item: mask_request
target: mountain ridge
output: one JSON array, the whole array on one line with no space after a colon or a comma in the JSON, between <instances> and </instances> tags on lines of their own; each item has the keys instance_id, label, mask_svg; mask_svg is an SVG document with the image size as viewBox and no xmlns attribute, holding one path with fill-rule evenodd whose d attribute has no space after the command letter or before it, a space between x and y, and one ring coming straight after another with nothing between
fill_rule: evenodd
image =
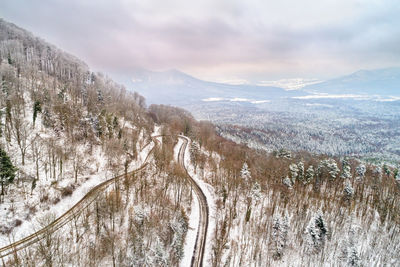
<instances>
[{"instance_id":1,"label":"mountain ridge","mask_svg":"<svg viewBox=\"0 0 400 267\"><path fill-rule=\"evenodd\" d=\"M307 86L301 89L302 91L312 93L342 94L354 94L371 95L394 96L400 96L400 67L390 67L392 68L387 68L368 70L360 70L348 75L343 76L328 80L320 83Z\"/></svg>"},{"instance_id":2,"label":"mountain ridge","mask_svg":"<svg viewBox=\"0 0 400 267\"><path fill-rule=\"evenodd\" d=\"M130 79L124 79L124 83L133 88L142 94L152 103L161 104L184 105L201 102L205 100L214 101L231 101L237 99L243 102L251 102L256 103L262 101L269 101L318 94L349 95L357 95L380 96L384 97L393 96L400 96L400 67L387 68L368 70L359 70L350 74L306 86L296 90L286 90L282 87L245 84L232 84L215 82L202 80L176 69L172 69L164 71L151 71L143 69L135 72Z\"/></svg>"},{"instance_id":3,"label":"mountain ridge","mask_svg":"<svg viewBox=\"0 0 400 267\"><path fill-rule=\"evenodd\" d=\"M160 72L146 71L143 70L136 72L130 80L130 86L145 96L150 102L159 104L160 103L175 104L179 105L184 103L193 102L200 102L206 99L237 99L253 101L259 101L298 96L304 95L304 92L296 91L288 91L278 87L269 86L247 85L235 85L201 80L190 75L175 69Z\"/></svg>"}]
</instances>

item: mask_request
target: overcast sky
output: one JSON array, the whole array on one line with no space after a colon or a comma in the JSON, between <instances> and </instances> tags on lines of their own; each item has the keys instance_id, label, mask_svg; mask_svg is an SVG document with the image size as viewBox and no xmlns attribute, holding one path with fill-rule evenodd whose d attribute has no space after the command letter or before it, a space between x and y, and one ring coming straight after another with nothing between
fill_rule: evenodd
<instances>
[{"instance_id":1,"label":"overcast sky","mask_svg":"<svg viewBox=\"0 0 400 267\"><path fill-rule=\"evenodd\" d=\"M137 1L119 0L0 0L0 16L42 37L48 41L86 61L93 69L118 74L128 75L138 68L157 70L178 69L204 79L217 81L230 80L246 80L254 83L264 80L299 77L324 79L352 72L357 70L396 66L400 66L400 5L398 0L221 0L143 0Z\"/></svg>"}]
</instances>

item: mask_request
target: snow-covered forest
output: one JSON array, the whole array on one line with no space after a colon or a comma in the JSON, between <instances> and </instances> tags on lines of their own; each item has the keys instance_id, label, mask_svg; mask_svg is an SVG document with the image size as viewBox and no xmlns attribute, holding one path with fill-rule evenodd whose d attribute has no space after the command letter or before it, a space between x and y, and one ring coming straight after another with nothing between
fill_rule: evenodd
<instances>
[{"instance_id":1,"label":"snow-covered forest","mask_svg":"<svg viewBox=\"0 0 400 267\"><path fill-rule=\"evenodd\" d=\"M383 165L362 161L348 155L325 154L320 151L291 151L291 147L276 147L275 151L257 149L223 138L221 129L206 121L196 121L186 110L164 105L146 106L144 97L126 89L100 73L93 73L85 63L12 24L0 20L0 160L1 164L0 243L2 247L19 240L41 229L46 229L36 240L2 258L2 265L10 266L179 266L192 251L186 247L196 234L188 225L197 219L193 190L187 178L188 174L200 184L208 202L210 213L203 266L400 266L400 234L399 171L395 165ZM184 168L177 163L178 135L186 136L189 141L184 158ZM238 135L246 136L246 129L234 128Z\"/></svg>"},{"instance_id":2,"label":"snow-covered forest","mask_svg":"<svg viewBox=\"0 0 400 267\"><path fill-rule=\"evenodd\" d=\"M400 158L400 146L398 138L400 131L399 119L400 109L399 101L350 100L338 99L317 99L305 100L287 98L256 105L251 105L247 103L205 103L189 105L186 107L192 111L196 118L207 119L218 125L218 132L225 137L240 143L246 144L254 148L261 148L270 152L282 149L297 151L309 151L315 153L336 156L344 155L357 157L372 162L386 162L396 165Z\"/></svg>"},{"instance_id":3,"label":"snow-covered forest","mask_svg":"<svg viewBox=\"0 0 400 267\"><path fill-rule=\"evenodd\" d=\"M132 93L100 73L93 73L83 62L19 28L4 21L0 21L0 74L1 86L0 109L1 186L0 239L2 247L16 241L54 222L64 213L73 210L66 223L57 232L50 228L43 239L22 250L3 261L6 266L63 266L67 264L75 266L142 265L176 265L183 256L183 246L187 228L187 218L185 213L190 207L189 191L181 181L182 171L172 162L174 140L166 138L160 147L155 145L151 135L154 129L154 123L145 108L144 98L136 93ZM84 208L74 209L74 205L98 184L118 175L122 177L84 202ZM143 165L150 154L149 164L137 174L131 171Z\"/></svg>"}]
</instances>

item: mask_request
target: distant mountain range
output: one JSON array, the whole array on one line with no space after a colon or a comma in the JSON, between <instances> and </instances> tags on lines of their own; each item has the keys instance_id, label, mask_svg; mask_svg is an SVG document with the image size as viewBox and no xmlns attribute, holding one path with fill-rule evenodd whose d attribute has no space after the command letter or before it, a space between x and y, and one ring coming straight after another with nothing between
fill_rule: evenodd
<instances>
[{"instance_id":1,"label":"distant mountain range","mask_svg":"<svg viewBox=\"0 0 400 267\"><path fill-rule=\"evenodd\" d=\"M160 103L176 105L184 105L201 101L227 101L250 102L255 103L280 98L292 97L306 95L306 92L296 91L288 91L281 88L268 86L246 85L234 85L219 83L204 81L193 77L177 70L171 70L163 72L143 71L136 72L130 82L134 89L144 95L149 103Z\"/></svg>"},{"instance_id":2,"label":"distant mountain range","mask_svg":"<svg viewBox=\"0 0 400 267\"><path fill-rule=\"evenodd\" d=\"M302 91L313 93L338 94L348 94L369 95L392 96L400 96L400 68L384 68L386 69L366 70L361 70L349 75L330 80L320 83L307 86L302 89Z\"/></svg>"},{"instance_id":3,"label":"distant mountain range","mask_svg":"<svg viewBox=\"0 0 400 267\"><path fill-rule=\"evenodd\" d=\"M256 104L286 98L305 98L317 95L352 96L365 96L400 97L400 68L385 68L387 69L367 70L361 70L349 75L306 86L298 90L286 90L278 87L253 85L232 85L228 84L204 81L196 78L177 70L171 70L163 72L155 72L144 70L136 71L129 80L124 82L130 87L144 95L149 103L178 105L179 106L197 103L201 101L210 102L214 101L245 102Z\"/></svg>"}]
</instances>

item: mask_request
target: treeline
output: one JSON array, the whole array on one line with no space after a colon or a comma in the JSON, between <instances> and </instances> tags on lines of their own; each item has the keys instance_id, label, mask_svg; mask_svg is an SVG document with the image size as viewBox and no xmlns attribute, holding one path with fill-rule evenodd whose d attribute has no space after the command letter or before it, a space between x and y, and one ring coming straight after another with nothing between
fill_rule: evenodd
<instances>
[{"instance_id":1,"label":"treeline","mask_svg":"<svg viewBox=\"0 0 400 267\"><path fill-rule=\"evenodd\" d=\"M55 179L63 174L63 161L71 160L75 172L75 181L79 171L82 167L78 157L83 157L78 150L80 145L88 145L92 148L93 144L100 144L110 150L117 150L124 151L133 156L136 152L136 142L139 133L142 128L148 133L152 131L153 123L146 115L144 98L137 93L131 93L123 87L100 73L94 73L90 71L86 64L12 24L0 20L0 128L1 146L8 148L15 142L19 149L20 160L21 166L25 165L26 156L36 164L36 181L40 178L40 169L44 169L47 177ZM48 133L47 138L42 135L40 131ZM38 126L37 120L41 122Z\"/></svg>"},{"instance_id":2,"label":"treeline","mask_svg":"<svg viewBox=\"0 0 400 267\"><path fill-rule=\"evenodd\" d=\"M185 132L193 141L190 149L192 162L203 179L214 187L217 197L217 221L210 264L214 266L236 266L250 263L262 266L273 265L291 265L295 259L299 265L306 266L318 262L319 265L330 264L357 266L372 262L376 264L385 264L391 261L393 257L398 261L396 246L391 246L392 251L387 251L386 247L399 241L397 236L400 220L399 199L398 170L390 167L362 163L355 159L332 157L301 152L294 153L282 150L272 153L251 149L244 145L237 144L219 136L214 126L207 122L197 122L183 110L166 106L151 106L150 111L153 117L159 118L158 122L163 123L169 132L177 134ZM375 249L384 255L379 260L374 256ZM380 239L380 244L372 244L367 240Z\"/></svg>"},{"instance_id":3,"label":"treeline","mask_svg":"<svg viewBox=\"0 0 400 267\"><path fill-rule=\"evenodd\" d=\"M146 108L145 99L137 93L131 92L100 73L93 73L83 62L10 23L0 20L0 144L2 196L0 206L6 211L0 225L1 237L9 242L15 242L13 230L23 223L39 219L39 227L44 227L56 219L54 214L39 215L69 196L91 176L98 180L111 178L124 173L124 178L119 179L84 209L76 213L68 224L56 232L50 231L43 240L4 259L3 264L9 266L62 266L66 264L78 266L121 265L125 266L148 265L162 266L177 265L183 256L183 249L187 228L186 212L190 209L190 190L184 182L183 171L173 160L173 149L177 139L170 137L164 137L161 144L155 143L153 161L139 173L130 174L131 165L138 157L139 152L153 141L150 135L154 129L154 120Z\"/></svg>"},{"instance_id":4,"label":"treeline","mask_svg":"<svg viewBox=\"0 0 400 267\"><path fill-rule=\"evenodd\" d=\"M27 262L37 259L44 264L62 264L66 263L95 265L104 262L125 265L132 263L154 265L176 265L181 258L187 219L185 213L190 209L191 195L182 169L173 162L173 150L178 133L191 137L190 152L191 162L199 176L213 186L216 198L215 227L210 265L242 266L253 263L260 266L290 264L292 259L300 259L299 265L309 265L316 262L356 266L369 261L379 264L389 264L391 258L398 262L399 204L398 171L389 167L361 163L356 160L280 150L275 153L252 149L221 137L212 123L195 120L186 110L162 105L153 105L146 109L144 98L136 93L132 93L103 75L91 72L84 63L15 26L0 20L0 27L0 145L4 162L12 162L8 174L1 175L3 190L1 205L10 211L0 227L3 235L11 234L12 229L39 209L48 208L69 195L82 182L80 177L106 169L112 176L125 172L127 178L129 166L136 158L138 153L151 139L150 134L156 124L162 125L162 142L154 150L154 169L147 170L147 174L126 180L134 185L121 190L117 185L105 195L97 209L92 206L70 229L80 244L75 247L76 261L66 256L67 246L57 255L60 243L72 241L55 238L57 249L49 250L52 246L39 242L37 253L27 250L24 256L18 255L14 263ZM353 222L364 230L358 236L367 240L355 241L356 231ZM80 249L91 243L86 251L89 258L83 259ZM373 250L383 254L381 258L373 258ZM127 229L135 235L131 236L124 235ZM87 231L86 242L80 235ZM370 238L375 238L379 243L373 243ZM69 181L65 187L64 179Z\"/></svg>"}]
</instances>

